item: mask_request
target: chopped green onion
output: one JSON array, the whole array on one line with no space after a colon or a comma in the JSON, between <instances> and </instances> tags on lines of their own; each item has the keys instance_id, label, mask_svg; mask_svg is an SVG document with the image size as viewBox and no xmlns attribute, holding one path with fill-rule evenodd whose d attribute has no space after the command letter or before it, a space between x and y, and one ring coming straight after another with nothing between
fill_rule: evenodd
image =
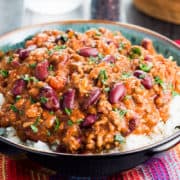
<instances>
[{"instance_id":1,"label":"chopped green onion","mask_svg":"<svg viewBox=\"0 0 180 180\"><path fill-rule=\"evenodd\" d=\"M103 84L105 84L108 78L106 70L100 70L98 78L100 79Z\"/></svg>"},{"instance_id":2,"label":"chopped green onion","mask_svg":"<svg viewBox=\"0 0 180 180\"><path fill-rule=\"evenodd\" d=\"M141 49L137 47L132 47L129 54L130 59L133 59L137 57L141 56L142 52L141 54Z\"/></svg>"},{"instance_id":3,"label":"chopped green onion","mask_svg":"<svg viewBox=\"0 0 180 180\"><path fill-rule=\"evenodd\" d=\"M36 133L38 132L38 128L33 124L30 126L33 132Z\"/></svg>"},{"instance_id":4,"label":"chopped green onion","mask_svg":"<svg viewBox=\"0 0 180 180\"><path fill-rule=\"evenodd\" d=\"M54 66L52 64L48 67L48 71L53 71L54 70Z\"/></svg>"},{"instance_id":5,"label":"chopped green onion","mask_svg":"<svg viewBox=\"0 0 180 180\"><path fill-rule=\"evenodd\" d=\"M48 112L52 115L54 115L54 111L52 111Z\"/></svg>"},{"instance_id":6,"label":"chopped green onion","mask_svg":"<svg viewBox=\"0 0 180 180\"><path fill-rule=\"evenodd\" d=\"M10 108L11 110L17 113L18 112L20 111L16 108L16 106L15 105L11 105Z\"/></svg>"},{"instance_id":7,"label":"chopped green onion","mask_svg":"<svg viewBox=\"0 0 180 180\"><path fill-rule=\"evenodd\" d=\"M115 108L113 111L117 112L122 119L126 114L127 112L127 110L123 110Z\"/></svg>"},{"instance_id":8,"label":"chopped green onion","mask_svg":"<svg viewBox=\"0 0 180 180\"><path fill-rule=\"evenodd\" d=\"M21 99L21 97L22 96L18 95L15 97L15 101L17 101Z\"/></svg>"},{"instance_id":9,"label":"chopped green onion","mask_svg":"<svg viewBox=\"0 0 180 180\"><path fill-rule=\"evenodd\" d=\"M37 101L34 99L33 99L30 95L30 100L31 104L33 104Z\"/></svg>"},{"instance_id":10,"label":"chopped green onion","mask_svg":"<svg viewBox=\"0 0 180 180\"><path fill-rule=\"evenodd\" d=\"M4 78L8 77L9 73L7 70L0 70L0 73Z\"/></svg>"},{"instance_id":11,"label":"chopped green onion","mask_svg":"<svg viewBox=\"0 0 180 180\"><path fill-rule=\"evenodd\" d=\"M58 45L53 48L54 51L58 51L64 49L66 49L67 46L66 45L58 46Z\"/></svg>"},{"instance_id":12,"label":"chopped green onion","mask_svg":"<svg viewBox=\"0 0 180 180\"><path fill-rule=\"evenodd\" d=\"M104 55L100 53L98 53L98 56L99 60L103 59L104 57Z\"/></svg>"},{"instance_id":13,"label":"chopped green onion","mask_svg":"<svg viewBox=\"0 0 180 180\"><path fill-rule=\"evenodd\" d=\"M9 56L7 62L7 63L11 63L13 61L13 57L11 56Z\"/></svg>"},{"instance_id":14,"label":"chopped green onion","mask_svg":"<svg viewBox=\"0 0 180 180\"><path fill-rule=\"evenodd\" d=\"M157 77L154 77L155 83L162 86L162 88L164 84L163 80L161 80L159 76L155 76Z\"/></svg>"},{"instance_id":15,"label":"chopped green onion","mask_svg":"<svg viewBox=\"0 0 180 180\"><path fill-rule=\"evenodd\" d=\"M33 81L34 82L38 82L37 78L33 76L30 77L28 74L26 74L21 77L24 81L28 82Z\"/></svg>"},{"instance_id":16,"label":"chopped green onion","mask_svg":"<svg viewBox=\"0 0 180 180\"><path fill-rule=\"evenodd\" d=\"M42 96L41 98L40 96L40 101L43 105L44 104L49 100L47 98Z\"/></svg>"},{"instance_id":17,"label":"chopped green onion","mask_svg":"<svg viewBox=\"0 0 180 180\"><path fill-rule=\"evenodd\" d=\"M55 123L54 131L57 131L59 129L60 123L60 121L56 116Z\"/></svg>"},{"instance_id":18,"label":"chopped green onion","mask_svg":"<svg viewBox=\"0 0 180 180\"><path fill-rule=\"evenodd\" d=\"M179 93L173 90L172 91L172 95L173 97L178 96L180 95Z\"/></svg>"},{"instance_id":19,"label":"chopped green onion","mask_svg":"<svg viewBox=\"0 0 180 180\"><path fill-rule=\"evenodd\" d=\"M35 63L31 64L29 64L30 69L31 68L35 68L37 64Z\"/></svg>"},{"instance_id":20,"label":"chopped green onion","mask_svg":"<svg viewBox=\"0 0 180 180\"><path fill-rule=\"evenodd\" d=\"M75 122L78 124L80 124L85 120L83 119L79 119Z\"/></svg>"},{"instance_id":21,"label":"chopped green onion","mask_svg":"<svg viewBox=\"0 0 180 180\"><path fill-rule=\"evenodd\" d=\"M116 141L120 143L120 144L125 142L125 138L120 134L116 134L114 137L114 141Z\"/></svg>"},{"instance_id":22,"label":"chopped green onion","mask_svg":"<svg viewBox=\"0 0 180 180\"><path fill-rule=\"evenodd\" d=\"M147 72L149 72L151 70L152 66L152 64L146 65L148 64L140 64L139 67L142 71Z\"/></svg>"},{"instance_id":23,"label":"chopped green onion","mask_svg":"<svg viewBox=\"0 0 180 180\"><path fill-rule=\"evenodd\" d=\"M121 76L122 79L126 79L132 76L133 75L129 72L123 72Z\"/></svg>"},{"instance_id":24,"label":"chopped green onion","mask_svg":"<svg viewBox=\"0 0 180 180\"><path fill-rule=\"evenodd\" d=\"M120 50L120 51L125 48L125 43L124 42L120 42L118 50Z\"/></svg>"},{"instance_id":25,"label":"chopped green onion","mask_svg":"<svg viewBox=\"0 0 180 180\"><path fill-rule=\"evenodd\" d=\"M72 111L71 109L66 108L64 109L66 114L69 116L71 115Z\"/></svg>"},{"instance_id":26,"label":"chopped green onion","mask_svg":"<svg viewBox=\"0 0 180 180\"><path fill-rule=\"evenodd\" d=\"M70 127L71 126L75 123L73 123L72 120L68 120L67 123Z\"/></svg>"}]
</instances>

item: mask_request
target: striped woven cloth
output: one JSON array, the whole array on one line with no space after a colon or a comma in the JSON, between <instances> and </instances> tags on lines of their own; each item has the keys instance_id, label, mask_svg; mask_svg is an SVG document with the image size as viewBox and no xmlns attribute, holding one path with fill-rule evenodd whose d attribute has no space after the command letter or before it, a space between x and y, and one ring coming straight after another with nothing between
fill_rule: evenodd
<instances>
[{"instance_id":1,"label":"striped woven cloth","mask_svg":"<svg viewBox=\"0 0 180 180\"><path fill-rule=\"evenodd\" d=\"M63 179L74 180L126 180L180 180L180 143L173 148L167 151L154 156L149 160L143 164L136 167L132 169L118 174L113 176L107 177L100 177L96 178L90 177L85 178L73 177L63 177L59 175L52 175L52 173L35 164L31 162L23 161L19 161L13 160L4 155L0 154L0 180L59 180ZM180 40L175 41L180 44Z\"/></svg>"},{"instance_id":2,"label":"striped woven cloth","mask_svg":"<svg viewBox=\"0 0 180 180\"><path fill-rule=\"evenodd\" d=\"M44 169L30 162L25 162L12 160L5 156L1 154L0 157L0 180L59 180L63 179L74 180L109 180L180 180L180 143L173 148L165 152L156 155L149 160L143 164L136 167L132 169L118 174L114 176L107 177L89 178L91 177L86 178L70 177L63 177L59 175L49 175L47 171Z\"/></svg>"}]
</instances>

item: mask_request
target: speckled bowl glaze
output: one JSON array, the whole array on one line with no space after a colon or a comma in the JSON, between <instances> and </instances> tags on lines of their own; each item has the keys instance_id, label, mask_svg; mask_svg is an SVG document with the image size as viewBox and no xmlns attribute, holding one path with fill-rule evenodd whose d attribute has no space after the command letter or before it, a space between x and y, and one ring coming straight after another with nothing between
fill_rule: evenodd
<instances>
[{"instance_id":1,"label":"speckled bowl glaze","mask_svg":"<svg viewBox=\"0 0 180 180\"><path fill-rule=\"evenodd\" d=\"M63 153L47 152L34 149L23 145L19 145L15 143L11 142L4 138L5 137L0 136L0 152L1 152L13 157L23 158L27 158L36 162L56 172L64 175L83 176L102 176L120 172L121 171L129 169L147 160L154 154L166 150L171 147L180 142L180 131L176 132L176 133L169 137L151 145L140 148L130 151L116 153L110 154L96 154L92 155L80 154L71 154ZM95 28L102 27L109 29L113 31L119 31L128 39L134 44L140 44L141 40L146 37L150 38L153 42L154 45L157 52L162 53L166 57L173 56L176 61L180 64L180 47L172 41L165 37L159 34L144 28L133 25L107 21L99 20L91 20L89 21L73 21L55 22L31 26L27 27L11 32L0 37L0 49L6 52L9 50L18 48L23 47L25 41L30 38L36 33L44 30L53 29L66 30L71 28L76 31L83 32L91 28Z\"/></svg>"}]
</instances>

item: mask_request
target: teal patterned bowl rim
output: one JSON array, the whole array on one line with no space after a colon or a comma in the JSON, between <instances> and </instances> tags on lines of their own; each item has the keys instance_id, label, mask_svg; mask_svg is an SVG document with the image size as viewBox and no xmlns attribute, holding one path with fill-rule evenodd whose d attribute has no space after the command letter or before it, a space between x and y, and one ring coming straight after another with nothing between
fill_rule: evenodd
<instances>
[{"instance_id":1,"label":"teal patterned bowl rim","mask_svg":"<svg viewBox=\"0 0 180 180\"><path fill-rule=\"evenodd\" d=\"M74 29L74 30L82 32L90 28L94 28L103 27L113 30L122 32L122 34L134 44L139 44L144 37L150 38L153 42L156 50L166 56L172 55L180 65L180 46L168 38L160 34L145 28L135 25L117 22L108 21L104 20L71 20L69 21L60 21L40 24L34 25L29 26L18 29L0 36L0 49L6 52L11 49L20 48L18 47L23 47L25 40L29 39L36 33L45 30L51 29L55 29L66 30L70 28ZM180 130L170 136L159 141L155 143L139 148L133 150L115 153L104 153L103 156L115 156L133 154L140 151L153 150L155 149L154 153L160 152L169 148L173 146L179 142L180 136ZM29 152L39 153L43 155L47 155L55 157L56 155L75 156L84 156L82 157L91 156L95 157L102 156L102 154L75 154L52 152L48 152L40 150L20 144L17 144L4 138L5 137L0 136L0 141L4 142L10 145Z\"/></svg>"}]
</instances>

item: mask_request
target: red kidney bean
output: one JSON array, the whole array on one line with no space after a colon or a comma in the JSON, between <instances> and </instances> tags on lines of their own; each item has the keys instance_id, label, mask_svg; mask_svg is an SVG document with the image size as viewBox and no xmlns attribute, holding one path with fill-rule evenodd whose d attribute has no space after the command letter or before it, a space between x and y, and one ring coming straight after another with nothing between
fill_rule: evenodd
<instances>
[{"instance_id":1,"label":"red kidney bean","mask_svg":"<svg viewBox=\"0 0 180 180\"><path fill-rule=\"evenodd\" d=\"M23 79L20 79L16 80L14 84L12 89L12 93L14 96L19 95L23 92L24 88L25 90L26 83Z\"/></svg>"},{"instance_id":2,"label":"red kidney bean","mask_svg":"<svg viewBox=\"0 0 180 180\"><path fill-rule=\"evenodd\" d=\"M143 71L139 70L135 70L133 74L135 77L142 79L146 76L146 73Z\"/></svg>"},{"instance_id":3,"label":"red kidney bean","mask_svg":"<svg viewBox=\"0 0 180 180\"><path fill-rule=\"evenodd\" d=\"M97 119L98 118L97 115L91 114L90 114L86 116L84 120L81 124L82 127L89 127L93 125Z\"/></svg>"},{"instance_id":4,"label":"red kidney bean","mask_svg":"<svg viewBox=\"0 0 180 180\"><path fill-rule=\"evenodd\" d=\"M35 68L35 75L37 79L41 80L45 80L47 78L48 74L48 68L49 64L47 60L45 60L43 61L38 63Z\"/></svg>"},{"instance_id":5,"label":"red kidney bean","mask_svg":"<svg viewBox=\"0 0 180 180\"><path fill-rule=\"evenodd\" d=\"M11 63L11 65L15 68L19 67L20 65L19 61L15 60L14 59Z\"/></svg>"},{"instance_id":6,"label":"red kidney bean","mask_svg":"<svg viewBox=\"0 0 180 180\"><path fill-rule=\"evenodd\" d=\"M101 60L109 63L114 63L115 61L115 57L112 55L108 55L106 56Z\"/></svg>"},{"instance_id":7,"label":"red kidney bean","mask_svg":"<svg viewBox=\"0 0 180 180\"><path fill-rule=\"evenodd\" d=\"M130 132L134 131L137 126L138 122L138 119L137 118L133 118L129 120L128 125Z\"/></svg>"},{"instance_id":8,"label":"red kidney bean","mask_svg":"<svg viewBox=\"0 0 180 180\"><path fill-rule=\"evenodd\" d=\"M81 48L79 51L79 53L81 56L88 57L93 56L94 57L98 55L98 50L95 48L87 47L83 47L85 48Z\"/></svg>"},{"instance_id":9,"label":"red kidney bean","mask_svg":"<svg viewBox=\"0 0 180 180\"><path fill-rule=\"evenodd\" d=\"M17 51L19 55L19 57L22 61L23 60L27 58L29 56L30 50L26 49L20 49Z\"/></svg>"},{"instance_id":10,"label":"red kidney bean","mask_svg":"<svg viewBox=\"0 0 180 180\"><path fill-rule=\"evenodd\" d=\"M142 85L147 89L151 89L153 85L153 84L152 80L150 76L147 76L141 80Z\"/></svg>"},{"instance_id":11,"label":"red kidney bean","mask_svg":"<svg viewBox=\"0 0 180 180\"><path fill-rule=\"evenodd\" d=\"M44 86L46 87L41 88L39 98L41 99L42 97L47 99L46 100L45 102L41 102L43 106L49 110L55 110L59 109L60 106L58 98L55 91L49 86Z\"/></svg>"},{"instance_id":12,"label":"red kidney bean","mask_svg":"<svg viewBox=\"0 0 180 180\"><path fill-rule=\"evenodd\" d=\"M146 55L144 58L145 61L152 61L153 57L152 55Z\"/></svg>"},{"instance_id":13,"label":"red kidney bean","mask_svg":"<svg viewBox=\"0 0 180 180\"><path fill-rule=\"evenodd\" d=\"M149 50L152 44L152 41L150 39L146 38L142 40L141 45L143 47L148 50L148 48Z\"/></svg>"},{"instance_id":14,"label":"red kidney bean","mask_svg":"<svg viewBox=\"0 0 180 180\"><path fill-rule=\"evenodd\" d=\"M74 107L75 94L75 90L73 89L68 89L68 91L64 93L63 98L63 105L62 103L63 108L73 109Z\"/></svg>"},{"instance_id":15,"label":"red kidney bean","mask_svg":"<svg viewBox=\"0 0 180 180\"><path fill-rule=\"evenodd\" d=\"M89 97L85 100L84 107L86 109L91 105L95 104L98 100L100 96L100 94L101 92L99 88L95 88L97 89L92 90L89 95Z\"/></svg>"},{"instance_id":16,"label":"red kidney bean","mask_svg":"<svg viewBox=\"0 0 180 180\"><path fill-rule=\"evenodd\" d=\"M116 84L112 87L114 88L111 88L109 96L109 99L111 103L117 103L123 99L126 93L126 89L124 85L125 84L119 83Z\"/></svg>"}]
</instances>

